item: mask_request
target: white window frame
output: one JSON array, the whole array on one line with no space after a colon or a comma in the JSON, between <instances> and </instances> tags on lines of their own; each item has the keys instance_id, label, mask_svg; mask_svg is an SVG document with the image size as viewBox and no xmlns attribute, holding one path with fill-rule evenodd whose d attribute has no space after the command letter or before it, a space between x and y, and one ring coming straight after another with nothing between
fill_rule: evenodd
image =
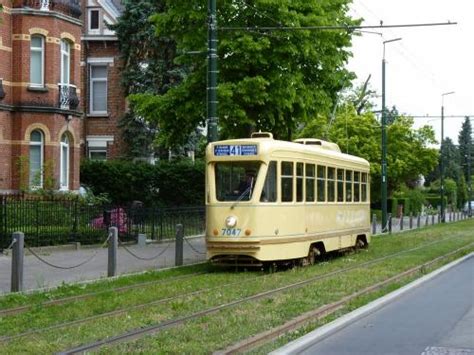
<instances>
[{"instance_id":1,"label":"white window frame","mask_svg":"<svg viewBox=\"0 0 474 355\"><path fill-rule=\"evenodd\" d=\"M61 66L60 71L61 69L60 78L60 84L63 85L67 85L67 87L70 83L71 71L71 44L66 39L62 39L61 42L61 59L60 57ZM64 58L67 58L68 69L67 74L67 78L64 77L65 69L64 67L66 63Z\"/></svg>"},{"instance_id":2,"label":"white window frame","mask_svg":"<svg viewBox=\"0 0 474 355\"><path fill-rule=\"evenodd\" d=\"M107 152L107 148L89 148L88 153L88 158L91 160L98 160L92 158L92 153L105 153L105 160L108 160Z\"/></svg>"},{"instance_id":3,"label":"white window frame","mask_svg":"<svg viewBox=\"0 0 474 355\"><path fill-rule=\"evenodd\" d=\"M65 134L63 134L60 144L60 190L65 191L69 190L69 184L70 164L70 144L69 137ZM66 165L64 168L64 159L63 161L64 155L64 147L66 151ZM63 177L63 170L66 169L66 173L64 175L64 180Z\"/></svg>"},{"instance_id":4,"label":"white window frame","mask_svg":"<svg viewBox=\"0 0 474 355\"><path fill-rule=\"evenodd\" d=\"M89 85L90 89L89 102L89 113L93 115L108 115L108 65L103 63L91 63L89 69ZM105 111L94 111L93 108L94 104L93 100L94 94L94 82L105 82L105 101L106 107ZM94 79L92 76L92 71L93 67L106 67L107 76L104 78L98 78Z\"/></svg>"},{"instance_id":5,"label":"white window frame","mask_svg":"<svg viewBox=\"0 0 474 355\"><path fill-rule=\"evenodd\" d=\"M100 9L96 8L91 8L89 9L88 10L88 33L93 34L99 34L101 31L101 22L100 24L101 14ZM98 13L98 28L92 28L91 26L92 22L91 17L92 19L92 12L94 12L94 11Z\"/></svg>"},{"instance_id":6,"label":"white window frame","mask_svg":"<svg viewBox=\"0 0 474 355\"><path fill-rule=\"evenodd\" d=\"M44 36L36 34L35 34L31 36L30 43L30 86L33 87L39 87L43 88L44 87L44 83L45 53L45 40ZM40 64L41 72L41 83L33 83L32 80L32 69L31 60L32 56L31 55L33 51L36 52L41 52L41 66ZM41 47L33 47L32 45L32 41L33 37L38 38L41 40Z\"/></svg>"},{"instance_id":7,"label":"white window frame","mask_svg":"<svg viewBox=\"0 0 474 355\"><path fill-rule=\"evenodd\" d=\"M41 130L37 129L34 129L30 134L30 140L29 147L35 146L39 146L40 148L40 181L39 185L32 185L31 182L31 171L30 168L28 172L29 174L29 178L28 182L31 189L36 189L41 188L43 187L44 179L43 175L44 163L44 134ZM35 132L39 132L41 136L41 142L31 141L31 135ZM29 150L29 162L31 162L31 153L30 155L31 150Z\"/></svg>"}]
</instances>

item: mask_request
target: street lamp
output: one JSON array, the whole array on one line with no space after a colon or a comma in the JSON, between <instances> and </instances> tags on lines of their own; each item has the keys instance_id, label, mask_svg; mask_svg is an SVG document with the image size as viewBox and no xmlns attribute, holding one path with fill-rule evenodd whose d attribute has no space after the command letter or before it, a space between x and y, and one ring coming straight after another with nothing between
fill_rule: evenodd
<instances>
[{"instance_id":1,"label":"street lamp","mask_svg":"<svg viewBox=\"0 0 474 355\"><path fill-rule=\"evenodd\" d=\"M440 150L441 154L440 165L440 180L441 184L440 188L441 204L441 222L445 224L445 215L444 196L444 192L445 188L444 183L444 158L443 154L444 132L444 97L455 93L456 92L452 91L450 92L446 92L441 95L442 99L441 112L441 141Z\"/></svg>"},{"instance_id":2,"label":"street lamp","mask_svg":"<svg viewBox=\"0 0 474 355\"><path fill-rule=\"evenodd\" d=\"M382 71L382 114L381 119L382 141L382 160L381 164L382 172L381 188L382 220L382 233L387 231L387 167L387 138L386 125L387 123L385 101L385 67L386 63L385 58L385 44L401 40L403 38L396 38L389 40L383 41L383 48Z\"/></svg>"}]
</instances>

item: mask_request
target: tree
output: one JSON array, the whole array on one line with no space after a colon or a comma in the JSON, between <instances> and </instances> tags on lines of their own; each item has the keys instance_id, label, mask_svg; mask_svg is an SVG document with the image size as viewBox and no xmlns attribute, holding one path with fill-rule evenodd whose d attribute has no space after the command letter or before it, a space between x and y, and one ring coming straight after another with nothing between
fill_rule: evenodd
<instances>
[{"instance_id":1,"label":"tree","mask_svg":"<svg viewBox=\"0 0 474 355\"><path fill-rule=\"evenodd\" d=\"M156 38L156 27L149 19L151 15L164 10L164 1L156 0L133 1L129 0L125 2L125 10L116 24L111 26L117 35L123 66L121 74L121 82L127 95L140 93L159 94L165 93L169 88L178 83L186 76L185 68L174 63L176 55L176 44L171 38L163 36ZM123 115L119 123L124 141L127 143L127 155L134 157L148 156L154 149L153 143L160 128L158 122L144 119L137 111L132 101L128 112Z\"/></svg>"},{"instance_id":2,"label":"tree","mask_svg":"<svg viewBox=\"0 0 474 355\"><path fill-rule=\"evenodd\" d=\"M464 122L463 122L461 130L458 137L459 149L460 164L464 174L465 179L468 180L468 162L470 161L472 166L472 158L474 155L474 148L472 140L472 133L473 135L472 128L470 118L466 117Z\"/></svg>"},{"instance_id":3,"label":"tree","mask_svg":"<svg viewBox=\"0 0 474 355\"><path fill-rule=\"evenodd\" d=\"M323 116L319 116L303 129L300 136L305 137L325 137L326 129L328 133L327 138L338 144L343 152L361 157L369 161L371 165L371 181L372 201L380 200L381 172L381 138L380 125L373 113L367 112L359 116L352 104L349 103L341 106L331 127L327 130L328 119ZM420 176L428 174L436 166L438 159L438 150L428 147L435 142L434 131L430 126L425 126L418 129L413 129L413 118L398 115L396 120L387 128L388 140L387 151L388 173L388 186L389 196L405 184L410 187L414 187Z\"/></svg>"},{"instance_id":4,"label":"tree","mask_svg":"<svg viewBox=\"0 0 474 355\"><path fill-rule=\"evenodd\" d=\"M220 137L246 137L254 130L272 131L276 138L290 138L299 125L320 113L329 113L334 106L338 91L349 86L353 75L344 67L349 57L352 33L346 30L328 31L263 31L251 30L219 31L219 86L218 90ZM178 85L161 94L132 95L131 100L143 117L159 124L161 141L169 145L180 143L197 125L205 126L206 108L206 65L205 56L207 44L207 0L165 0L165 10L153 16L153 23L156 27L158 38L167 37L176 42L178 55L175 61L190 69L189 75ZM255 28L262 26L354 25L361 21L351 19L347 13L350 0L224 0L219 2L218 15L219 27L231 26ZM199 50L204 55L188 55Z\"/></svg>"}]
</instances>

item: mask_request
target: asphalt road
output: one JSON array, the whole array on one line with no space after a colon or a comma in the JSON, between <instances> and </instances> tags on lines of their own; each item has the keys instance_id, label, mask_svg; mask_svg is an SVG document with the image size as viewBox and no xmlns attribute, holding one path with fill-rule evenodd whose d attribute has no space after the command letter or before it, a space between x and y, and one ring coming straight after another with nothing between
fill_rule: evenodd
<instances>
[{"instance_id":1,"label":"asphalt road","mask_svg":"<svg viewBox=\"0 0 474 355\"><path fill-rule=\"evenodd\" d=\"M342 355L346 354L357 355L382 355L387 354L422 355L461 355L474 354L474 257L472 256L461 263L403 294L387 305L364 317L357 319L338 331L312 343L308 341L291 354L307 354Z\"/></svg>"}]
</instances>

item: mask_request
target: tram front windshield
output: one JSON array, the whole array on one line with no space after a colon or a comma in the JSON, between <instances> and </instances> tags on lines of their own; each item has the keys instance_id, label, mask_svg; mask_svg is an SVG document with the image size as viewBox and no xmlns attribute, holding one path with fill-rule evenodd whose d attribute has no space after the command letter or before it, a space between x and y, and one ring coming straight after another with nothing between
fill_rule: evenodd
<instances>
[{"instance_id":1,"label":"tram front windshield","mask_svg":"<svg viewBox=\"0 0 474 355\"><path fill-rule=\"evenodd\" d=\"M215 166L216 196L218 201L249 201L252 197L258 173L261 163L259 162L218 162Z\"/></svg>"}]
</instances>

